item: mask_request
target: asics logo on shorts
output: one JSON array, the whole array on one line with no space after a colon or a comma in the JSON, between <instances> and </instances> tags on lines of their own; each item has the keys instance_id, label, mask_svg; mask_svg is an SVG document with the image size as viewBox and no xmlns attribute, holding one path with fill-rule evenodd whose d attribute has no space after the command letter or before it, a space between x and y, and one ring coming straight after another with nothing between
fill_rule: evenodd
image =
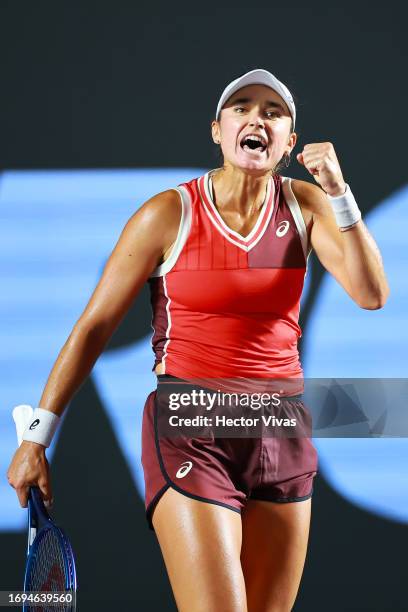
<instances>
[{"instance_id":1,"label":"asics logo on shorts","mask_svg":"<svg viewBox=\"0 0 408 612\"><path fill-rule=\"evenodd\" d=\"M188 473L191 469L193 465L194 464L190 461L185 461L179 469L176 474L176 478L182 478L188 474Z\"/></svg>"},{"instance_id":2,"label":"asics logo on shorts","mask_svg":"<svg viewBox=\"0 0 408 612\"><path fill-rule=\"evenodd\" d=\"M290 226L289 221L285 220L284 220L280 222L276 231L276 235L279 237L283 237L287 232Z\"/></svg>"}]
</instances>

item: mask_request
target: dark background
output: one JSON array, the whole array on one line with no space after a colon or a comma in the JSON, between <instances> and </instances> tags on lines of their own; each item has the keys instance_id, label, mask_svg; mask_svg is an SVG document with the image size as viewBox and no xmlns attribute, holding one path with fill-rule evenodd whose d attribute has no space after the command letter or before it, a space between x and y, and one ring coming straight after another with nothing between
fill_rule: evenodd
<instances>
[{"instance_id":1,"label":"dark background","mask_svg":"<svg viewBox=\"0 0 408 612\"><path fill-rule=\"evenodd\" d=\"M258 3L239 1L200 4L155 2L1 2L0 6L1 95L0 99L1 169L180 167L216 167L219 162L208 130L220 93L230 80L255 66L269 69L286 83L296 97L298 142L287 175L308 180L309 176L294 158L307 142L332 141L344 173L363 211L368 211L390 193L406 183L406 110L408 106L406 26L406 4L402 2L299 2ZM145 523L143 501L138 494L90 377L75 398L67 415L52 466L57 518L68 530L78 557L80 584L79 610L176 610L156 539ZM295 611L406 611L406 527L361 510L341 498L320 475L316 478L310 546ZM24 533L0 533L0 589L20 589L25 543ZM145 291L139 299L138 316L133 308L107 350L150 333ZM304 332L323 271L312 255L312 289L302 315ZM74 486L77 496L69 498L66 491ZM86 406L88 419L80 418L81 408ZM98 422L98 436L89 424Z\"/></svg>"}]
</instances>

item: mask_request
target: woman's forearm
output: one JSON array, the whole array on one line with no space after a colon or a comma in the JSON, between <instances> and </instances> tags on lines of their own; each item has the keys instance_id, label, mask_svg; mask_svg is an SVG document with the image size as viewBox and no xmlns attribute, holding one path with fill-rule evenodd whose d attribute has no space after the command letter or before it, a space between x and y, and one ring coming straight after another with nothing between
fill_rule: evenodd
<instances>
[{"instance_id":1,"label":"woman's forearm","mask_svg":"<svg viewBox=\"0 0 408 612\"><path fill-rule=\"evenodd\" d=\"M50 373L39 403L39 407L49 410L60 416L68 403L86 379L110 337L97 329L84 325L79 322L74 328L60 352Z\"/></svg>"},{"instance_id":2,"label":"woman's forearm","mask_svg":"<svg viewBox=\"0 0 408 612\"><path fill-rule=\"evenodd\" d=\"M343 245L344 251L344 264L346 268L355 300L361 307L369 309L375 309L380 308L384 305L389 293L389 288L384 269L381 255L376 243L361 219L354 227L341 233L344 239Z\"/></svg>"}]
</instances>

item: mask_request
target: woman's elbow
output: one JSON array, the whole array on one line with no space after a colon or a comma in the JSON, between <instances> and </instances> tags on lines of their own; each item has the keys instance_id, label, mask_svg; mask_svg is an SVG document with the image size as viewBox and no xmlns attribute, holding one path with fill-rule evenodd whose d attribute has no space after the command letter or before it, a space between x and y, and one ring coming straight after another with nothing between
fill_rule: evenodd
<instances>
[{"instance_id":1,"label":"woman's elbow","mask_svg":"<svg viewBox=\"0 0 408 612\"><path fill-rule=\"evenodd\" d=\"M376 310L380 309L384 307L388 299L389 295L389 289L388 287L383 290L379 291L373 295L368 299L366 298L358 300L355 300L359 307L363 309L372 310Z\"/></svg>"}]
</instances>

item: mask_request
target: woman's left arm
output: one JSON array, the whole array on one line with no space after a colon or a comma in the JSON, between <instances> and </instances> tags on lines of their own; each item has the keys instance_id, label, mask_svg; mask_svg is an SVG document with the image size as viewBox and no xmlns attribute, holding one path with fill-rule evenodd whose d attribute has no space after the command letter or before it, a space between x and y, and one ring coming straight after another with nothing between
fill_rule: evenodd
<instances>
[{"instance_id":1,"label":"woman's left arm","mask_svg":"<svg viewBox=\"0 0 408 612\"><path fill-rule=\"evenodd\" d=\"M332 143L316 143L306 145L301 153L297 155L297 159L310 173L321 187L302 181L294 181L294 191L302 203L312 214L312 223L310 235L311 244L323 266L330 272L358 305L366 309L378 309L383 307L389 294L389 289L379 249L361 218L349 229L340 231L328 196L337 197L345 193L346 186Z\"/></svg>"}]
</instances>

